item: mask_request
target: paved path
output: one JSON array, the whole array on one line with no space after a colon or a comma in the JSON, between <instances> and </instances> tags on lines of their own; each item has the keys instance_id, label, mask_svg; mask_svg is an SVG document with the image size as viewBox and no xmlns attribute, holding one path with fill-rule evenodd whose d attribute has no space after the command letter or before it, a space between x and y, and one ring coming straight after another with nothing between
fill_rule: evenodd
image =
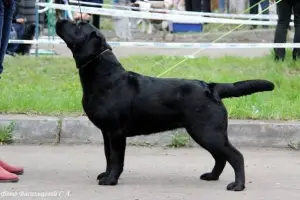
<instances>
[{"instance_id":1,"label":"paved path","mask_svg":"<svg viewBox=\"0 0 300 200\"><path fill-rule=\"evenodd\" d=\"M147 56L154 55L181 56L189 56L200 50L198 49L163 49L159 48L129 47L115 47L114 51L118 58L139 55L143 55ZM274 29L269 30L243 31L236 31L228 35L218 42L223 42L234 43L239 42L248 43L273 42ZM227 55L231 56L252 57L262 56L270 53L270 49L252 49L247 48L243 49L205 49L196 55L197 56L221 57ZM216 32L214 33L188 34L181 34L176 36L176 42L200 42L209 43L227 33L225 32ZM48 49L52 49L54 47L55 51L58 55L65 56L71 56L70 50L64 45L40 45L40 48ZM134 36L136 42L137 41L162 42L157 35L150 35L139 33ZM108 31L104 30L103 32L106 37L108 41L115 41L116 36L114 31ZM42 39L46 39L49 37L43 36ZM151 39L148 37L154 37ZM290 42L290 36L289 39Z\"/></svg>"},{"instance_id":2,"label":"paved path","mask_svg":"<svg viewBox=\"0 0 300 200\"><path fill-rule=\"evenodd\" d=\"M188 56L193 54L198 51L200 50L196 49L170 49L150 48L146 48L138 47L140 48L118 47L114 47L113 50L118 58L132 56L143 55L147 56L154 55L180 56ZM205 49L195 55L196 56L201 56L218 57L222 57L227 55L230 56L253 57L257 57L269 54L270 53L270 49ZM70 56L72 55L70 50L65 46L67 45L54 45L56 53L62 56ZM40 48L49 49L53 48L51 47L53 46L48 47L48 45L40 45Z\"/></svg>"},{"instance_id":3,"label":"paved path","mask_svg":"<svg viewBox=\"0 0 300 200\"><path fill-rule=\"evenodd\" d=\"M199 180L199 175L211 169L213 161L208 153L200 149L172 149L133 147L128 147L124 172L117 186L97 186L96 177L105 167L103 146L3 146L0 147L1 157L11 163L16 162L25 166L26 173L22 175L19 183L8 183L0 185L1 199L11 199L7 195L17 195L12 199L41 199L30 197L24 198L19 195L31 192L37 192L41 194L55 191L62 197L49 197L45 199L95 200L93 199L108 200L183 200L257 200L300 200L300 152L286 150L264 149L241 149L245 157L247 181L247 189L242 192L233 192L225 190L226 185L233 180L233 171L229 164L218 182L207 182Z\"/></svg>"},{"instance_id":4,"label":"paved path","mask_svg":"<svg viewBox=\"0 0 300 200\"><path fill-rule=\"evenodd\" d=\"M255 30L250 31L246 30L235 31L229 34L226 34L229 32L205 32L198 34L180 34L175 36L175 42L185 42L189 43L198 42L209 43L225 35L227 35L218 41L218 42L237 43L241 42L246 43L258 43L273 42L274 38L274 29L259 29ZM156 55L179 56L187 56L191 55L199 49L167 49L153 48L153 49L138 47L140 48L117 47L113 49L118 57L125 57L137 55ZM262 56L270 53L271 49L205 49L195 56L221 57L227 55L231 56L252 57ZM165 42L161 38L160 34L154 34L150 35L138 32L134 34L134 41ZM64 56L71 56L70 50L64 45L54 45L56 51L59 55ZM115 32L110 30L103 30L103 32L106 37L108 41L117 41ZM288 41L292 42L293 35L293 31L289 31L288 37ZM40 48L49 49L53 47L52 45L40 45ZM43 36L42 38L47 39L47 36Z\"/></svg>"}]
</instances>

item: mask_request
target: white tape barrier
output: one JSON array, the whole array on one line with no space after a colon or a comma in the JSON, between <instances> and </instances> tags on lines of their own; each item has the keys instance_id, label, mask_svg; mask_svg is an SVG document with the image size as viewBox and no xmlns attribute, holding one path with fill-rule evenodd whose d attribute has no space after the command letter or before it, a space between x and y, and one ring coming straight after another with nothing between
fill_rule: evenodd
<instances>
[{"instance_id":1,"label":"white tape barrier","mask_svg":"<svg viewBox=\"0 0 300 200\"><path fill-rule=\"evenodd\" d=\"M199 49L203 48L208 49L233 49L260 48L300 48L300 43L169 43L137 42L107 42L113 47L132 47L149 48L153 48L176 49ZM9 40L9 43L30 44L64 44L66 43L62 40L53 40L42 39L38 40Z\"/></svg>"},{"instance_id":2,"label":"white tape barrier","mask_svg":"<svg viewBox=\"0 0 300 200\"><path fill-rule=\"evenodd\" d=\"M38 14L39 12L40 14L45 12L49 10L49 7L46 7L40 10L38 10ZM48 4L49 3L53 3L53 0L49 0ZM37 2L38 4L38 1Z\"/></svg>"},{"instance_id":3,"label":"white tape barrier","mask_svg":"<svg viewBox=\"0 0 300 200\"><path fill-rule=\"evenodd\" d=\"M173 10L159 9L150 8L152 9L146 9L138 8L142 11L161 12L167 13L170 14L179 14L191 16L207 16L221 18L232 18L251 19L263 19L276 21L278 18L278 16L273 14L266 15L262 14L257 15L253 14L237 14L217 13L200 12L196 12L188 11L190 12L184 11ZM138 9L134 7L128 6L124 6L118 5L106 4L87 2L83 1L69 0L70 3L78 5L90 5L101 6L117 8L132 9ZM292 17L292 21L294 17L294 15L293 14Z\"/></svg>"},{"instance_id":4,"label":"white tape barrier","mask_svg":"<svg viewBox=\"0 0 300 200\"><path fill-rule=\"evenodd\" d=\"M93 14L110 16L117 17L141 18L149 19L162 20L181 23L207 23L230 24L234 24L241 25L239 24L248 25L275 25L278 23L275 21L263 21L249 20L227 19L207 17L198 16L200 17L175 14L166 14L146 12L139 12L127 10L110 9L104 8L100 8L86 7L82 6L81 8L82 12L90 13ZM56 4L42 3L38 3L38 5L55 9L64 10L70 10L80 12L79 6L68 5ZM294 22L291 22L290 25L293 26Z\"/></svg>"}]
</instances>

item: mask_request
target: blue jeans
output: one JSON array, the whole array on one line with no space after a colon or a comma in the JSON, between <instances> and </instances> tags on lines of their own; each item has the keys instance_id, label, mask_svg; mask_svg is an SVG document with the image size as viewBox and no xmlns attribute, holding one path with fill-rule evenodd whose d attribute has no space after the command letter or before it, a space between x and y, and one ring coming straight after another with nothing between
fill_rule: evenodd
<instances>
[{"instance_id":1,"label":"blue jeans","mask_svg":"<svg viewBox=\"0 0 300 200\"><path fill-rule=\"evenodd\" d=\"M9 5L5 5L4 0L0 0L0 74L2 73L3 69L3 62L6 50L8 45L9 37L10 32L12 23L13 16L15 9L15 0L9 0L10 4Z\"/></svg>"},{"instance_id":2,"label":"blue jeans","mask_svg":"<svg viewBox=\"0 0 300 200\"><path fill-rule=\"evenodd\" d=\"M262 10L266 10L261 13L263 14L269 14L269 8L268 10L270 3L269 5L269 0L265 0L260 3L261 7Z\"/></svg>"},{"instance_id":3,"label":"blue jeans","mask_svg":"<svg viewBox=\"0 0 300 200\"><path fill-rule=\"evenodd\" d=\"M217 1L219 2L219 8L220 12L223 12L221 13L225 12L225 0L221 0Z\"/></svg>"},{"instance_id":4,"label":"blue jeans","mask_svg":"<svg viewBox=\"0 0 300 200\"><path fill-rule=\"evenodd\" d=\"M15 30L17 34L17 39L20 39L18 40L22 39L23 33L24 35L25 25L23 24L17 23L13 23L12 25ZM15 53L19 45L20 44L14 43L10 43L9 45L8 43L7 50L8 51L12 53Z\"/></svg>"},{"instance_id":5,"label":"blue jeans","mask_svg":"<svg viewBox=\"0 0 300 200\"><path fill-rule=\"evenodd\" d=\"M267 9L269 6L269 0L262 0L264 1L258 0L250 0L250 14L258 14L259 12L259 6L260 5L256 4L260 2L261 9L264 10L266 10L261 13L263 14L269 14L269 9Z\"/></svg>"}]
</instances>

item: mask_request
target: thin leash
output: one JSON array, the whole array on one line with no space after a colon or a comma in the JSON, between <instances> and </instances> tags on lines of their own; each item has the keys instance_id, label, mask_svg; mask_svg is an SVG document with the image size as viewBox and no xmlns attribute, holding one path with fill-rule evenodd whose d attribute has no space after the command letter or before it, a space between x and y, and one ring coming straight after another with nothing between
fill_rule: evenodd
<instances>
[{"instance_id":1,"label":"thin leash","mask_svg":"<svg viewBox=\"0 0 300 200\"><path fill-rule=\"evenodd\" d=\"M190 58L188 58L188 57L184 59L179 62L166 70L157 76L157 77L161 77L163 75L167 73L178 66L183 63ZM225 34L213 41L212 43L215 43L222 39L228 35L233 32L237 29L244 25L245 24L241 24L237 26ZM271 5L267 8L262 10L262 11L255 15L258 15L262 13L268 9L276 5L282 1L284 0L280 0L276 1L273 5ZM190 55L190 56L194 56L199 53L208 48L203 48L199 50ZM253 19L253 17L248 20L249 21Z\"/></svg>"},{"instance_id":2,"label":"thin leash","mask_svg":"<svg viewBox=\"0 0 300 200\"><path fill-rule=\"evenodd\" d=\"M93 61L98 58L110 49L107 49L102 52L97 56L89 61L83 65L81 66L81 70L83 68ZM82 12L80 0L77 0L78 2L79 7L80 11L80 15L81 21L83 21L82 14Z\"/></svg>"},{"instance_id":3,"label":"thin leash","mask_svg":"<svg viewBox=\"0 0 300 200\"><path fill-rule=\"evenodd\" d=\"M102 52L97 56L89 61L83 65L81 66L81 70L82 69L90 63L94 61L96 59L103 55L105 52L109 51L109 49L107 49Z\"/></svg>"},{"instance_id":4,"label":"thin leash","mask_svg":"<svg viewBox=\"0 0 300 200\"><path fill-rule=\"evenodd\" d=\"M80 12L80 16L82 22L83 20L82 15L81 4L79 0L78 1Z\"/></svg>"},{"instance_id":5,"label":"thin leash","mask_svg":"<svg viewBox=\"0 0 300 200\"><path fill-rule=\"evenodd\" d=\"M256 6L259 6L260 3L264 1L265 0L260 0L260 1L250 7L249 7L241 12L240 14L246 13L247 12ZM170 58L168 57L166 57L164 58L159 61L155 62L154 66L155 64L155 66L159 65L164 61ZM219 28L220 28L226 25L226 24L223 23L223 24L218 25L217 27L213 28L213 30L219 30ZM203 36L199 38L198 38L191 42L197 42L195 41L203 38ZM212 31L208 32L208 34L213 31L211 30ZM175 51L178 52L180 51Z\"/></svg>"}]
</instances>

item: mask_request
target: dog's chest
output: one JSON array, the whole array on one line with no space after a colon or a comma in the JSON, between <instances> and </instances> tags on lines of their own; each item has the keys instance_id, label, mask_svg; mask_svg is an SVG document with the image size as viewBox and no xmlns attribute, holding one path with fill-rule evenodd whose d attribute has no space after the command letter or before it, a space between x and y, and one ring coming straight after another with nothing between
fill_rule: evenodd
<instances>
[{"instance_id":1,"label":"dog's chest","mask_svg":"<svg viewBox=\"0 0 300 200\"><path fill-rule=\"evenodd\" d=\"M126 98L126 95L123 95L123 99L122 97L115 94L123 94L115 91L110 92L112 93L107 93L103 96L98 94L93 96L91 95L87 97L82 97L82 102L83 108L86 114L93 123L100 129L116 127L117 124L124 124L128 118L130 111L130 98Z\"/></svg>"}]
</instances>

